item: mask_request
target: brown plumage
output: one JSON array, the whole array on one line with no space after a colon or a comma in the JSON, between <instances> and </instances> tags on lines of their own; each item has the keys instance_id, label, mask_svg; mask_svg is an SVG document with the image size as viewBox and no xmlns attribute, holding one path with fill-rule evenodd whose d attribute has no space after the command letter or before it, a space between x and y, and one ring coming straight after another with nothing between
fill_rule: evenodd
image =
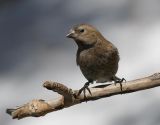
<instances>
[{"instance_id":1,"label":"brown plumage","mask_svg":"<svg viewBox=\"0 0 160 125\"><path fill-rule=\"evenodd\" d=\"M113 81L116 83L122 83L124 79L121 79L114 75L116 74L118 69L119 55L117 48L110 42L104 38L98 30L92 26L87 24L81 24L74 26L70 31L70 33L66 36L70 38L71 38L76 42L78 46L77 57L76 62L77 60L77 64L80 68L83 74L88 81L81 89L80 88L79 95L83 90L85 95L85 89L88 89L88 91L91 93L90 91L88 88L89 84L94 82L94 81L103 83L104 82ZM121 89L122 91L122 86Z\"/></svg>"}]
</instances>

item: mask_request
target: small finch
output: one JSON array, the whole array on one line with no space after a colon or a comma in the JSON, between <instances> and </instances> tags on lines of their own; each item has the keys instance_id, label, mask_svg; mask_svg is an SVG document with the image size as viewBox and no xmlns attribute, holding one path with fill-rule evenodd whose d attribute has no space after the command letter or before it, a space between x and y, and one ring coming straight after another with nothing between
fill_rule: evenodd
<instances>
[{"instance_id":1,"label":"small finch","mask_svg":"<svg viewBox=\"0 0 160 125\"><path fill-rule=\"evenodd\" d=\"M90 25L86 24L78 24L80 25L76 25L72 28L67 36L68 38L72 38L76 43L78 45L77 56L76 61L86 79L88 80L80 90L79 90L78 94L79 96L83 90L84 95L85 97L85 90L87 89L91 95L90 88L89 90L88 86L95 81L98 83L101 83L114 81L115 85L116 83L120 83L121 90L122 92L122 83L125 79L123 78L121 79L116 76L117 70L118 70L119 54L117 48L110 42L102 36L102 35L97 29Z\"/></svg>"}]
</instances>

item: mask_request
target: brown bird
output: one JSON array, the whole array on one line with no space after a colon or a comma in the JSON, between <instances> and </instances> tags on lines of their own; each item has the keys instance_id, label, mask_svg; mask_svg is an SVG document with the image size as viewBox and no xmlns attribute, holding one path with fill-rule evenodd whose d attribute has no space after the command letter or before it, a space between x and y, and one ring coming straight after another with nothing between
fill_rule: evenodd
<instances>
[{"instance_id":1,"label":"brown bird","mask_svg":"<svg viewBox=\"0 0 160 125\"><path fill-rule=\"evenodd\" d=\"M117 48L110 42L104 38L100 32L97 29L90 25L86 24L78 24L80 25L76 25L72 28L67 36L68 38L72 38L76 43L78 45L77 56L76 61L86 79L88 80L83 87L79 90L78 95L83 91L85 97L85 92L86 88L89 92L91 95L91 93L88 87L91 82L92 84L95 80L98 83L102 83L112 81L114 81L116 85L116 83L120 83L121 90L122 92L122 85L121 83L126 79L122 78L123 79L118 78L115 74L116 74L118 69L119 55Z\"/></svg>"}]
</instances>

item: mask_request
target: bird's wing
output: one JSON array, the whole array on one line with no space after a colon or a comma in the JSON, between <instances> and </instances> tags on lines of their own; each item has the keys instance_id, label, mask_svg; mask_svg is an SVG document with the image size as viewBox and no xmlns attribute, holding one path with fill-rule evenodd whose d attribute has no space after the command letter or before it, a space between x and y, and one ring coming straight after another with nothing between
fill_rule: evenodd
<instances>
[{"instance_id":1,"label":"bird's wing","mask_svg":"<svg viewBox=\"0 0 160 125\"><path fill-rule=\"evenodd\" d=\"M97 67L104 69L103 68L110 70L108 69L112 68L111 69L114 67L118 67L119 58L118 51L113 49L114 50L109 51L105 51L102 53L98 53L95 60Z\"/></svg>"}]
</instances>

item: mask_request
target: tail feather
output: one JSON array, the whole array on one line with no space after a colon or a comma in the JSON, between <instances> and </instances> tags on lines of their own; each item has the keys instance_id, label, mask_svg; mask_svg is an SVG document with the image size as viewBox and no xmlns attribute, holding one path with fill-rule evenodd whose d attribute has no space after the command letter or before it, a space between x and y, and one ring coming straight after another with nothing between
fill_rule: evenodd
<instances>
[{"instance_id":1,"label":"tail feather","mask_svg":"<svg viewBox=\"0 0 160 125\"><path fill-rule=\"evenodd\" d=\"M14 109L7 109L6 112L7 114L12 115L12 113L16 110Z\"/></svg>"}]
</instances>

